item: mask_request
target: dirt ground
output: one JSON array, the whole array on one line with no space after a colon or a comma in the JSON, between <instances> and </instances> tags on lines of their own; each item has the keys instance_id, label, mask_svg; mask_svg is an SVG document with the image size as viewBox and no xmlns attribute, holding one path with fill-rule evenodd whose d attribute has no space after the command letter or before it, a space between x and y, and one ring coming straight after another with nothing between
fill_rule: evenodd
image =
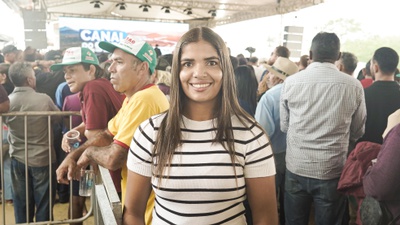
<instances>
[{"instance_id":1,"label":"dirt ground","mask_svg":"<svg viewBox=\"0 0 400 225\"><path fill-rule=\"evenodd\" d=\"M64 220L68 218L68 209L69 205L68 203L62 204L58 203L56 204L55 204L53 209L54 217L55 221ZM5 209L6 221L5 225L11 225L15 224L14 216L14 212L13 205L5 204ZM93 216L91 216L85 221L84 221L83 225L94 225L94 220ZM3 212L2 208L3 206L4 205L0 204L0 211L1 209L0 216L0 224L3 224ZM86 202L89 211L90 205L90 199L89 198Z\"/></svg>"}]
</instances>

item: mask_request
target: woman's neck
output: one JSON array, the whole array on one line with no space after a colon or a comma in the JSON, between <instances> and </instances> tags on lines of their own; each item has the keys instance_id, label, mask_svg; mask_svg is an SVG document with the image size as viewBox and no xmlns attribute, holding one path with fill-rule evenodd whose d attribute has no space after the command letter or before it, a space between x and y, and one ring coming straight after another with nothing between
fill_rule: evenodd
<instances>
[{"instance_id":1,"label":"woman's neck","mask_svg":"<svg viewBox=\"0 0 400 225\"><path fill-rule=\"evenodd\" d=\"M183 113L184 116L192 120L199 121L204 121L213 119L215 117L214 110L214 104L206 105L208 104L201 103L203 104L190 103L185 106Z\"/></svg>"}]
</instances>

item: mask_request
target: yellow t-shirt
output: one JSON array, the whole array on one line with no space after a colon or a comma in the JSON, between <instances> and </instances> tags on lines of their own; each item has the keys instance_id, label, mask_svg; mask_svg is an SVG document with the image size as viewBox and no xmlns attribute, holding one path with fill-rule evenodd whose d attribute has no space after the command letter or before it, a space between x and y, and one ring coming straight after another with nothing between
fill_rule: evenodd
<instances>
[{"instance_id":1,"label":"yellow t-shirt","mask_svg":"<svg viewBox=\"0 0 400 225\"><path fill-rule=\"evenodd\" d=\"M121 108L115 117L108 122L108 129L111 134L114 135L114 142L128 150L135 131L140 124L152 116L166 111L169 107L169 103L167 99L157 86L154 85L144 89L136 93L130 98L125 98L125 99ZM152 192L147 203L145 219L146 219L146 224L151 224L151 217L154 206L154 193ZM121 186L122 196L122 205L124 205L125 199L127 175L127 168L125 163L122 168L121 176L122 176Z\"/></svg>"}]
</instances>

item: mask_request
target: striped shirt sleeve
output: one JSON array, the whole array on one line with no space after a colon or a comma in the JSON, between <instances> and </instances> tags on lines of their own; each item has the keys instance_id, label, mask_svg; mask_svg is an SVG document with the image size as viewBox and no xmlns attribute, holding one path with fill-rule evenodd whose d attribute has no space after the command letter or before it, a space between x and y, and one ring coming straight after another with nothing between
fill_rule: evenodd
<instances>
[{"instance_id":1,"label":"striped shirt sleeve","mask_svg":"<svg viewBox=\"0 0 400 225\"><path fill-rule=\"evenodd\" d=\"M140 125L136 130L133 137L129 150L127 162L127 168L132 171L144 176L148 177L152 177L152 157L151 157L154 144L155 131L153 122L151 117L150 119L140 124Z\"/></svg>"}]
</instances>

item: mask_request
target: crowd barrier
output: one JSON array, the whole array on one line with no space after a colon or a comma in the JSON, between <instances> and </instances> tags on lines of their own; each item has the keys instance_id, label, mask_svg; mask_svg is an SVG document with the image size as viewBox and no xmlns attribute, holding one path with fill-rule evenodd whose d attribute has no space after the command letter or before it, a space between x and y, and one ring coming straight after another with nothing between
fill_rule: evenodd
<instances>
[{"instance_id":1,"label":"crowd barrier","mask_svg":"<svg viewBox=\"0 0 400 225\"><path fill-rule=\"evenodd\" d=\"M90 198L91 206L86 215L81 218L73 219L64 218L55 220L53 217L53 213L51 210L49 213L51 220L44 222L37 222L25 223L28 224L40 225L49 224L74 224L72 223L87 221L87 219L93 215L93 223L96 225L118 225L122 224L122 205L108 170L100 166L99 167L99 171L96 177L96 185ZM52 163L51 152L53 135L52 130L52 117L69 117L70 121L72 116L80 116L80 112L12 112L0 114L0 126L3 128L5 118L8 116L24 117L25 154L25 165L29 164L28 163L28 155L27 135L28 131L27 122L28 117L46 116L47 118L49 138L48 140L49 148L49 171L54 171L58 168L53 168ZM0 154L0 158L1 168L0 172L1 178L1 198L3 201L1 205L2 216L1 219L0 224L9 225L16 223L6 223L7 220L11 220L7 217L11 217L14 222L14 214L8 213L6 215L6 205L4 202L5 197L4 186L4 158L3 154ZM49 196L50 202L54 202L53 193L50 192ZM70 202L72 198L72 183L70 183L70 198ZM3 142L3 138L0 138L0 147L3 148ZM50 177L50 190L52 190L52 177ZM28 166L24 166L26 175L28 171ZM27 204L29 206L28 191L25 192L28 200ZM73 205L69 204L70 213L72 211ZM28 190L28 182L26 182L26 190ZM71 128L71 121L69 126Z\"/></svg>"}]
</instances>

